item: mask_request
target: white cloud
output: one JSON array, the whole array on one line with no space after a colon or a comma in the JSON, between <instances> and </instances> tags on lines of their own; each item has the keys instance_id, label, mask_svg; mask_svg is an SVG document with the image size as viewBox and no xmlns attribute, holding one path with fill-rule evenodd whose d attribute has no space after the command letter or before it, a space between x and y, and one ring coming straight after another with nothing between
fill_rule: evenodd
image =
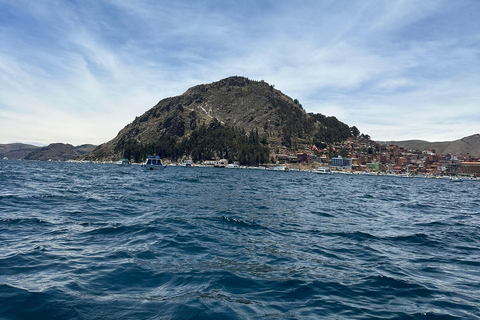
<instances>
[{"instance_id":1,"label":"white cloud","mask_svg":"<svg viewBox=\"0 0 480 320\"><path fill-rule=\"evenodd\" d=\"M442 8L445 8L445 1L441 0L427 0L423 1L407 0L396 0L398 1L382 2L384 10L378 15L371 25L370 30L391 30L396 31L396 29L407 26L433 14ZM377 6L380 2L375 2L373 6Z\"/></svg>"},{"instance_id":2,"label":"white cloud","mask_svg":"<svg viewBox=\"0 0 480 320\"><path fill-rule=\"evenodd\" d=\"M436 1L372 1L292 3L288 1L224 3L209 1L199 3L106 1L72 3L68 2L35 2L7 1L3 5L9 7L12 17L1 22L0 79L0 143L27 141L32 137L44 143L59 141L73 143L101 143L113 138L121 128L165 97L179 95L193 85L212 82L235 74L265 80L293 98L297 98L308 111L332 115L379 140L411 138L449 140L476 133L480 119L470 116L479 110L480 65L478 23L465 18L468 12L480 7L474 0L464 0L461 5Z\"/></svg>"}]
</instances>

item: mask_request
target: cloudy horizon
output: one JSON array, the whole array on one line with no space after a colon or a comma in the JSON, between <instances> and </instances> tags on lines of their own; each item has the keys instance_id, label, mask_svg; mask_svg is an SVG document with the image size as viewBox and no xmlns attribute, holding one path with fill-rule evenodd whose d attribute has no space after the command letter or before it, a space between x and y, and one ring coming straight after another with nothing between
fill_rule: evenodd
<instances>
[{"instance_id":1,"label":"cloudy horizon","mask_svg":"<svg viewBox=\"0 0 480 320\"><path fill-rule=\"evenodd\" d=\"M299 3L288 1L163 1L24 1L0 0L0 143L20 142L41 145L57 142L74 144L99 144L112 140L123 127L165 98L180 95L194 85L213 82L235 75L268 82L287 95L300 101L306 111L337 117L341 121L380 141L417 139L431 141L450 141L480 132L480 2L473 0L444 1L436 0L303 1Z\"/></svg>"}]
</instances>

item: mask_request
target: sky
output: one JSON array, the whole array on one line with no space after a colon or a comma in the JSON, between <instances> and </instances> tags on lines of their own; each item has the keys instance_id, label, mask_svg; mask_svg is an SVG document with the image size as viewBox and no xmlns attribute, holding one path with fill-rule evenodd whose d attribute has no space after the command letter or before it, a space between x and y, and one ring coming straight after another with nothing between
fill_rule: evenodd
<instances>
[{"instance_id":1,"label":"sky","mask_svg":"<svg viewBox=\"0 0 480 320\"><path fill-rule=\"evenodd\" d=\"M379 141L418 139L430 141L454 140L480 132L480 0L316 0L312 1L262 0L206 0L202 1L124 0L38 0L0 0L0 143L27 143L41 145L57 142L74 144L100 144L113 139L122 128L166 97L181 95L193 85L214 82L230 76L243 76L256 80L264 80L293 99L298 99L306 111L332 116Z\"/></svg>"}]
</instances>

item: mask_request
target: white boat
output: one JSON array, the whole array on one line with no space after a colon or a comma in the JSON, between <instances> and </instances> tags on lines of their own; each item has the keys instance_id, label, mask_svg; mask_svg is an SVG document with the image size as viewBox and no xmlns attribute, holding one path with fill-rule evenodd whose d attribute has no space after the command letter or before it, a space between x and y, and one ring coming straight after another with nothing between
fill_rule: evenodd
<instances>
[{"instance_id":1,"label":"white boat","mask_svg":"<svg viewBox=\"0 0 480 320\"><path fill-rule=\"evenodd\" d=\"M159 156L154 156L156 157L150 156L148 156L146 162L142 164L142 169L145 170L162 170L167 166L163 164L163 163Z\"/></svg>"},{"instance_id":2,"label":"white boat","mask_svg":"<svg viewBox=\"0 0 480 320\"><path fill-rule=\"evenodd\" d=\"M463 180L462 178L455 176L451 176L450 179L451 182L462 182Z\"/></svg>"},{"instance_id":3,"label":"white boat","mask_svg":"<svg viewBox=\"0 0 480 320\"><path fill-rule=\"evenodd\" d=\"M193 165L193 164L192 160L185 160L181 165L181 166L188 167L192 167Z\"/></svg>"},{"instance_id":4,"label":"white boat","mask_svg":"<svg viewBox=\"0 0 480 320\"><path fill-rule=\"evenodd\" d=\"M289 168L288 168L284 166L276 166L268 168L269 170L278 171L289 171Z\"/></svg>"},{"instance_id":5,"label":"white boat","mask_svg":"<svg viewBox=\"0 0 480 320\"><path fill-rule=\"evenodd\" d=\"M121 159L114 164L121 165L129 165L131 164L129 160L125 158L123 159Z\"/></svg>"},{"instance_id":6,"label":"white boat","mask_svg":"<svg viewBox=\"0 0 480 320\"><path fill-rule=\"evenodd\" d=\"M228 166L228 160L224 159L222 159L218 161L217 162L216 166L215 164L214 167L225 168L226 166L227 164Z\"/></svg>"},{"instance_id":7,"label":"white boat","mask_svg":"<svg viewBox=\"0 0 480 320\"><path fill-rule=\"evenodd\" d=\"M334 173L328 168L324 167L320 167L316 170L314 170L315 173L322 174L330 174Z\"/></svg>"}]
</instances>

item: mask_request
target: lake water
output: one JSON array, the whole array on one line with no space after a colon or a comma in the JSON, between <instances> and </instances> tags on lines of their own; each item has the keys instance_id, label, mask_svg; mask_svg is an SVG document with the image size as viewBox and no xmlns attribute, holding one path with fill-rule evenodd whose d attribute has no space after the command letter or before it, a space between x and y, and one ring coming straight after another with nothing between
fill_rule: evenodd
<instances>
[{"instance_id":1,"label":"lake water","mask_svg":"<svg viewBox=\"0 0 480 320\"><path fill-rule=\"evenodd\" d=\"M142 172L139 166L122 167L113 165L22 161L0 161L0 319L480 319L480 184L477 180L454 183L441 179L431 179L338 175L321 175L305 172L282 172L262 170L170 167L161 172Z\"/></svg>"}]
</instances>

